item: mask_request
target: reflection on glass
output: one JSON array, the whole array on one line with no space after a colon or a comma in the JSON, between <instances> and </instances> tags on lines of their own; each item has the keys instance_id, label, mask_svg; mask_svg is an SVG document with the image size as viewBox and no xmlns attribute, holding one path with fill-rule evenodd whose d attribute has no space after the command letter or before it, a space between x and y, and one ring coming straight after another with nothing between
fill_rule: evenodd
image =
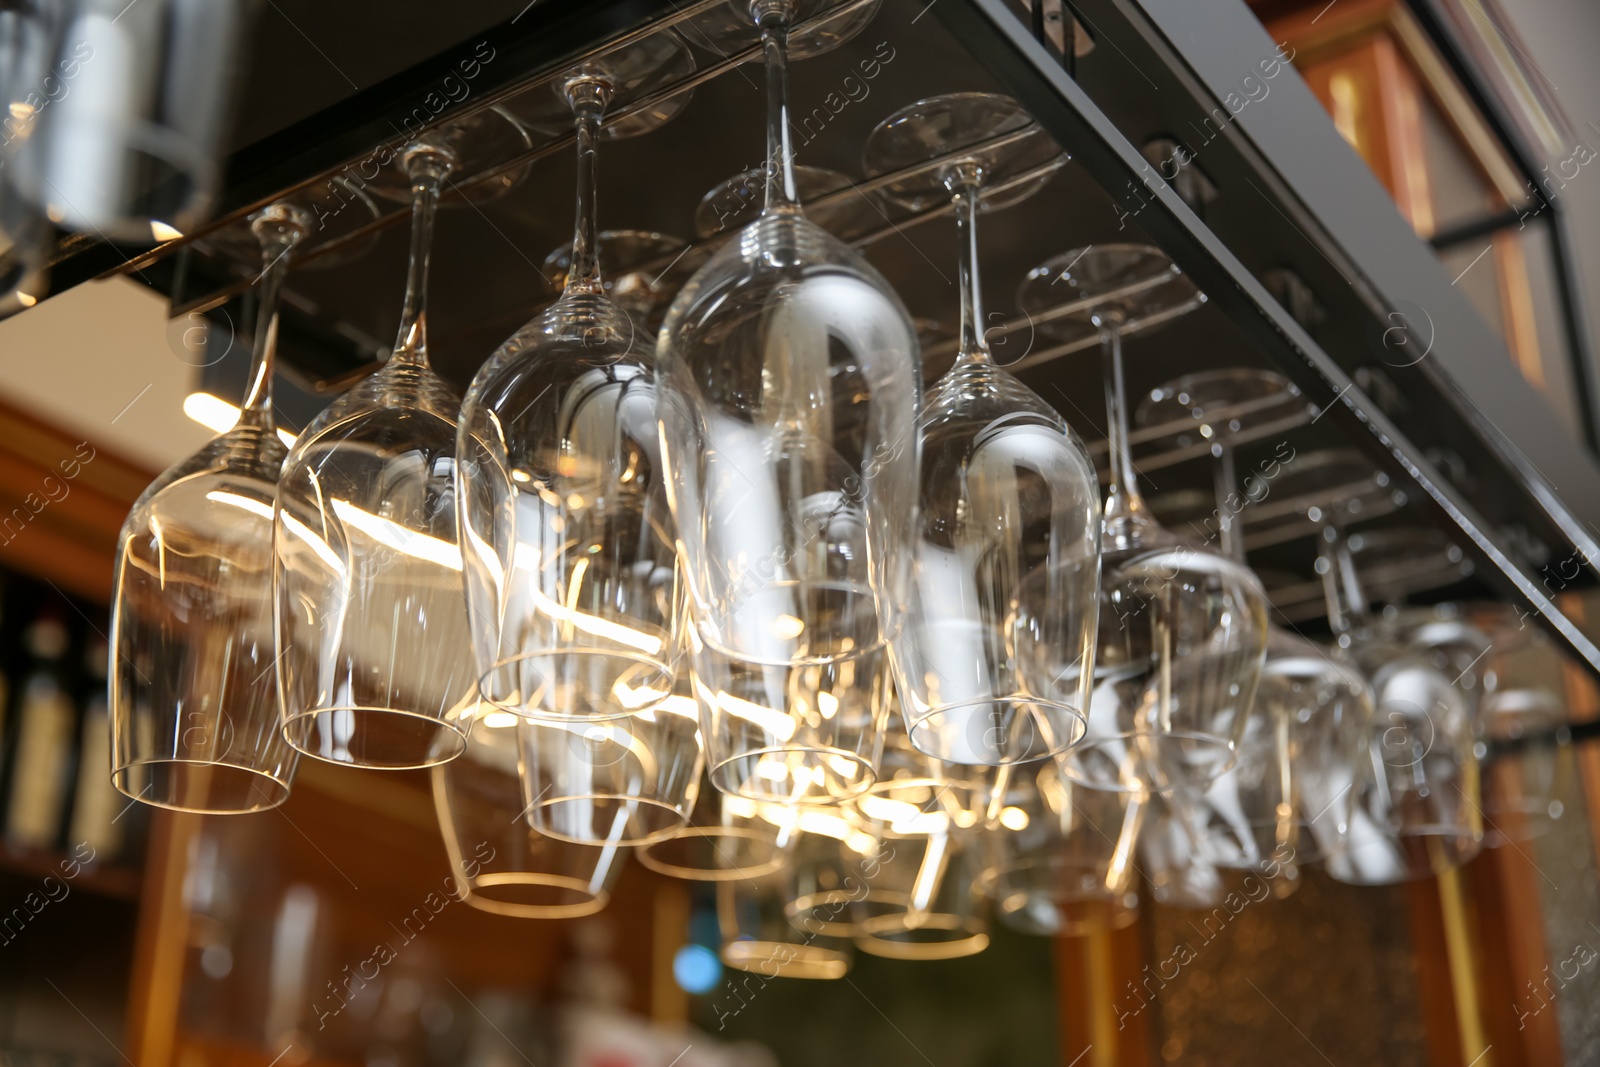
<instances>
[{"instance_id":1,"label":"reflection on glass","mask_svg":"<svg viewBox=\"0 0 1600 1067\"><path fill-rule=\"evenodd\" d=\"M1112 467L1104 520L1100 618L1086 738L1068 753L1062 765L1071 778L1105 788L1167 790L1177 786L1201 788L1231 768L1253 698L1266 646L1266 598L1253 574L1222 553L1183 544L1157 524L1139 490L1129 442L1122 338L1195 310L1206 299L1159 249L1146 245L1103 244L1066 252L1031 270L1018 295L1019 306L1038 321L1040 332L1069 339L1101 337ZM1074 681L1080 667L1075 652L1042 646L1029 666L1042 686L1060 677Z\"/></svg>"},{"instance_id":2,"label":"reflection on glass","mask_svg":"<svg viewBox=\"0 0 1600 1067\"><path fill-rule=\"evenodd\" d=\"M1080 441L1056 411L993 360L983 333L976 227L979 208L1011 205L1036 190L1066 158L1020 106L1003 95L966 93L929 98L904 108L877 126L866 143L866 170L874 177L949 156L939 167L889 185L885 195L913 209L953 202L962 239L959 269L961 344L955 365L931 390L919 418L923 473L911 597L890 643L911 744L944 761L990 765L1033 760L1065 750L1081 736L1095 639L1100 520L1098 476ZM1031 692L1017 670L1034 640L1083 656L1072 687ZM1012 629L1012 602L1025 578L1034 571L1028 627ZM1021 188L994 189L1018 174L1043 173ZM1013 135L1001 149L984 146L1005 134Z\"/></svg>"},{"instance_id":3,"label":"reflection on glass","mask_svg":"<svg viewBox=\"0 0 1600 1067\"><path fill-rule=\"evenodd\" d=\"M646 711L591 717L552 716L522 720L518 727L521 742L522 778L532 826L546 835L577 843L634 845L663 840L679 832L694 808L702 770L697 709L691 698L673 696Z\"/></svg>"},{"instance_id":4,"label":"reflection on glass","mask_svg":"<svg viewBox=\"0 0 1600 1067\"><path fill-rule=\"evenodd\" d=\"M978 886L994 905L998 919L1013 930L1040 935L1070 935L1126 926L1137 917L1136 849L1148 805L1147 793L1084 787L1063 773L1056 759L1005 767L996 770L983 815L985 862Z\"/></svg>"},{"instance_id":5,"label":"reflection on glass","mask_svg":"<svg viewBox=\"0 0 1600 1067\"><path fill-rule=\"evenodd\" d=\"M457 542L455 437L457 401L428 365L425 302L432 229L441 187L455 165L456 152L442 139L413 145L402 155L413 192L412 246L404 310L394 351L383 369L334 402L300 436L283 467L275 526L278 671L287 740L303 752L328 761L387 768L421 767L452 758L463 749L477 699L461 596L462 562Z\"/></svg>"},{"instance_id":6,"label":"reflection on glass","mask_svg":"<svg viewBox=\"0 0 1600 1067\"><path fill-rule=\"evenodd\" d=\"M309 214L285 203L259 211L252 222L262 254L263 277L249 386L237 425L154 481L133 506L119 537L112 624L113 781L122 792L151 804L188 811L247 812L275 806L287 799L298 756L280 735L273 632L272 517L278 477L287 452L277 435L271 402L279 294L292 250L315 223Z\"/></svg>"},{"instance_id":7,"label":"reflection on glass","mask_svg":"<svg viewBox=\"0 0 1600 1067\"><path fill-rule=\"evenodd\" d=\"M563 75L556 86L575 123L577 150L577 221L564 290L557 302L503 343L476 376L463 404L459 443L462 465L459 500L467 565L467 595L482 697L497 706L526 715L610 718L620 712L648 710L673 692L670 611L673 605L674 539L660 472L653 351L644 326L610 299L602 279L596 217L596 148L605 111L621 94L646 90L687 57L675 35L665 33L588 61Z\"/></svg>"},{"instance_id":8,"label":"reflection on glass","mask_svg":"<svg viewBox=\"0 0 1600 1067\"><path fill-rule=\"evenodd\" d=\"M916 485L919 372L910 317L887 283L855 252L807 220L800 212L787 131L786 49L791 10L783 0L762 0L751 8L763 38L768 82L768 155L770 172L763 215L726 244L686 285L670 308L658 342L662 455L695 629L704 648L719 659L710 672L695 664L716 719L704 734L713 780L720 789L756 798L841 798L871 786L874 739L831 744L835 732L877 729L879 660L905 593Z\"/></svg>"},{"instance_id":9,"label":"reflection on glass","mask_svg":"<svg viewBox=\"0 0 1600 1067\"><path fill-rule=\"evenodd\" d=\"M465 902L480 910L513 917L568 918L595 913L605 906L628 853L617 842L584 846L541 835L531 828L518 769L517 717L486 706L481 709L467 749L455 760L434 766L431 773L434 801L455 880Z\"/></svg>"}]
</instances>

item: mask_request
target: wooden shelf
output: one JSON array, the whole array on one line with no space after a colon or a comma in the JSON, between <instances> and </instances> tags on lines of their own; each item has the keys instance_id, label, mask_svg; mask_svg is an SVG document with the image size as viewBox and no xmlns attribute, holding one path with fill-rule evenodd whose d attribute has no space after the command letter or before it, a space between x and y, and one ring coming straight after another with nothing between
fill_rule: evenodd
<instances>
[{"instance_id":1,"label":"wooden shelf","mask_svg":"<svg viewBox=\"0 0 1600 1067\"><path fill-rule=\"evenodd\" d=\"M140 897L144 873L135 868L113 864L80 864L78 873L69 879L63 874L63 866L77 861L72 856L51 851L23 850L0 845L0 872L42 881L47 877L53 877L69 882L72 890L86 892L109 899L137 902Z\"/></svg>"}]
</instances>

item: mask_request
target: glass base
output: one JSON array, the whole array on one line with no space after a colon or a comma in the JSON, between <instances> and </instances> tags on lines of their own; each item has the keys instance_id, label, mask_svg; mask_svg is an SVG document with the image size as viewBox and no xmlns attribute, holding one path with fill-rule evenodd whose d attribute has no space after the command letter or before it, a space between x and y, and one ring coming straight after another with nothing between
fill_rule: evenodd
<instances>
[{"instance_id":1,"label":"glass base","mask_svg":"<svg viewBox=\"0 0 1600 1067\"><path fill-rule=\"evenodd\" d=\"M548 874L519 872L486 874L470 882L464 902L477 910L510 917L561 919L585 916L601 911L608 903L609 893L595 889L580 879Z\"/></svg>"},{"instance_id":2,"label":"glass base","mask_svg":"<svg viewBox=\"0 0 1600 1067\"><path fill-rule=\"evenodd\" d=\"M420 769L451 761L466 749L468 726L393 708L339 706L306 711L288 717L283 726L284 739L299 752L326 762L378 769Z\"/></svg>"},{"instance_id":3,"label":"glass base","mask_svg":"<svg viewBox=\"0 0 1600 1067\"><path fill-rule=\"evenodd\" d=\"M854 753L843 749L777 747L756 750L729 758L711 767L709 775L714 786L724 793L756 801L786 804L811 803L835 803L852 799L865 793L876 782L876 772L871 762Z\"/></svg>"},{"instance_id":4,"label":"glass base","mask_svg":"<svg viewBox=\"0 0 1600 1067\"><path fill-rule=\"evenodd\" d=\"M676 835L687 822L687 810L657 799L601 794L582 796L570 796L537 803L531 808L530 821L537 831L547 837L580 845L603 846L632 846L664 841Z\"/></svg>"},{"instance_id":5,"label":"glass base","mask_svg":"<svg viewBox=\"0 0 1600 1067\"><path fill-rule=\"evenodd\" d=\"M969 765L998 766L1035 761L1067 751L1083 736L1086 721L1078 711L1064 704L1027 697L1007 697L934 707L913 720L908 710L908 732L912 745L926 755L945 762Z\"/></svg>"},{"instance_id":6,"label":"glass base","mask_svg":"<svg viewBox=\"0 0 1600 1067\"><path fill-rule=\"evenodd\" d=\"M776 873L786 865L788 853L779 848L771 836L752 829L737 827L696 827L690 826L671 838L642 847L634 854L641 864L656 873L685 880L711 882L755 879Z\"/></svg>"},{"instance_id":7,"label":"glass base","mask_svg":"<svg viewBox=\"0 0 1600 1067\"><path fill-rule=\"evenodd\" d=\"M166 809L204 814L230 814L260 811L276 807L289 798L290 782L259 770L223 763L188 760L153 759L139 761L114 769L111 780L117 789L137 801Z\"/></svg>"},{"instance_id":8,"label":"glass base","mask_svg":"<svg viewBox=\"0 0 1600 1067\"><path fill-rule=\"evenodd\" d=\"M482 700L502 710L535 719L614 719L619 715L650 711L673 695L674 678L670 667L655 658L643 655L577 648L556 650L538 650L498 662L478 680Z\"/></svg>"},{"instance_id":9,"label":"glass base","mask_svg":"<svg viewBox=\"0 0 1600 1067\"><path fill-rule=\"evenodd\" d=\"M721 953L723 963L730 968L775 977L814 979L839 979L850 969L850 957L846 952L814 945L750 940L738 940L723 946Z\"/></svg>"}]
</instances>

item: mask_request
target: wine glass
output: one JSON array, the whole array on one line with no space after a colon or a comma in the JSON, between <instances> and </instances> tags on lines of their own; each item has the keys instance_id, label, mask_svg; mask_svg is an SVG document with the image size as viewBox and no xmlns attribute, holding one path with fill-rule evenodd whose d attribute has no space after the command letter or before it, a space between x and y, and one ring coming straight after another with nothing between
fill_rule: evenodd
<instances>
[{"instance_id":1,"label":"wine glass","mask_svg":"<svg viewBox=\"0 0 1600 1067\"><path fill-rule=\"evenodd\" d=\"M660 874L692 881L710 882L763 879L785 869L797 834L792 827L762 816L760 802L722 793L711 784L701 760L702 776L687 823L670 837L640 845L635 853L641 864ZM697 721L711 712L700 707L695 693L706 689L694 685L691 670L680 664L676 692L662 705L665 710L676 710ZM697 733L695 742L704 750Z\"/></svg>"},{"instance_id":2,"label":"wine glass","mask_svg":"<svg viewBox=\"0 0 1600 1067\"><path fill-rule=\"evenodd\" d=\"M532 719L520 729L534 825L543 832L576 841L617 839L633 845L668 837L687 821L701 772L693 701L686 716L665 705L675 686L676 542L659 471L653 355L639 322L607 297L600 271L595 212L596 145L604 111L619 94L646 91L684 55L669 35L585 61L558 80L577 129L577 223L562 297L500 347L475 377L462 406L459 505L467 551L467 598L485 701Z\"/></svg>"},{"instance_id":3,"label":"wine glass","mask_svg":"<svg viewBox=\"0 0 1600 1067\"><path fill-rule=\"evenodd\" d=\"M283 467L274 519L279 687L285 736L300 752L333 762L380 768L422 767L453 758L463 750L478 701L461 595L462 554L456 540L456 397L428 365L425 304L432 235L441 190L474 126L451 127L405 148L399 159L410 179L413 199L411 249L405 300L396 346L383 368L327 407L300 436Z\"/></svg>"},{"instance_id":4,"label":"wine glass","mask_svg":"<svg viewBox=\"0 0 1600 1067\"><path fill-rule=\"evenodd\" d=\"M980 865L978 831L984 801L982 769L939 763L913 746L903 727L891 722L877 780L870 790L846 804L846 819L878 843L873 875L861 900L854 933L855 947L869 954L898 959L951 959L983 952L989 943L986 903L975 887Z\"/></svg>"},{"instance_id":5,"label":"wine glass","mask_svg":"<svg viewBox=\"0 0 1600 1067\"><path fill-rule=\"evenodd\" d=\"M1348 822L1349 792L1329 792L1328 783L1347 783L1366 745L1372 714L1372 694L1363 675L1350 661L1273 624L1254 704L1239 745L1239 762L1194 800L1195 827L1213 862L1224 872L1257 871L1270 861L1292 873L1292 866L1318 861L1342 840ZM1241 567L1246 565L1241 519L1274 492L1273 478L1282 471L1280 447L1240 486L1234 454L1239 444L1265 438L1305 421L1306 405L1294 385L1277 372L1243 367L1194 372L1151 391L1135 415L1141 426L1174 428L1180 441L1192 435L1211 444L1215 509L1196 530L1208 544L1213 538ZM1292 877L1274 878L1270 884L1280 895L1297 884Z\"/></svg>"},{"instance_id":6,"label":"wine glass","mask_svg":"<svg viewBox=\"0 0 1600 1067\"><path fill-rule=\"evenodd\" d=\"M851 941L801 930L791 922L785 906L787 902L781 877L774 875L759 879L739 879L719 882L716 886L717 912L721 937L720 958L727 967L772 978L779 977L823 980L843 978L852 965Z\"/></svg>"},{"instance_id":7,"label":"wine glass","mask_svg":"<svg viewBox=\"0 0 1600 1067\"><path fill-rule=\"evenodd\" d=\"M854 185L843 173L822 167L796 164L793 168L796 198L803 205L811 205L812 201L827 198L822 205L807 207L807 217L823 229L843 240L881 224L884 218L881 211L864 192L853 196L836 196ZM741 230L758 219L765 206L765 186L777 175L767 167L756 167L742 172L720 183L705 194L695 209L694 220L696 233L703 239Z\"/></svg>"},{"instance_id":8,"label":"wine glass","mask_svg":"<svg viewBox=\"0 0 1600 1067\"><path fill-rule=\"evenodd\" d=\"M458 447L462 460L458 491L465 552L467 600L484 699L511 712L605 718L650 708L672 694L673 533L662 490L655 425L656 390L651 350L639 324L607 297L599 268L595 214L596 143L604 110L619 93L638 91L679 52L661 49L676 38L650 37L636 47L588 61L557 81L570 106L577 131L577 218L571 263L561 298L504 343L478 372L463 401Z\"/></svg>"},{"instance_id":9,"label":"wine glass","mask_svg":"<svg viewBox=\"0 0 1600 1067\"><path fill-rule=\"evenodd\" d=\"M484 705L475 714L477 721L465 750L453 761L435 764L431 771L433 797L452 871L463 900L479 910L509 916L535 918L568 918L591 914L604 908L626 860L627 850L614 841L592 846L561 841L539 834L530 825L519 775L518 716Z\"/></svg>"},{"instance_id":10,"label":"wine glass","mask_svg":"<svg viewBox=\"0 0 1600 1067\"><path fill-rule=\"evenodd\" d=\"M703 762L697 738L698 711L691 700L683 706L668 699L645 710L609 716L540 715L523 719L518 728L522 758L521 771L532 827L546 835L575 843L637 845L669 839L685 826L696 803Z\"/></svg>"},{"instance_id":11,"label":"wine glass","mask_svg":"<svg viewBox=\"0 0 1600 1067\"><path fill-rule=\"evenodd\" d=\"M808 59L824 54L844 44L861 32L877 14L880 0L869 0L811 23L811 19L827 11L837 0L754 0L727 0L694 15L684 23L684 33L693 43L722 55L766 41L761 33L762 8L770 6L781 8L789 25L803 21L808 24L797 32L786 34L784 45L789 59Z\"/></svg>"},{"instance_id":12,"label":"wine glass","mask_svg":"<svg viewBox=\"0 0 1600 1067\"><path fill-rule=\"evenodd\" d=\"M1140 791L1085 787L1062 772L1060 757L1027 764L1006 765L997 769L987 791L982 823L985 863L976 887L993 902L997 918L1008 928L1035 935L1073 935L1125 927L1136 919L1138 911L1136 851L1151 795Z\"/></svg>"},{"instance_id":13,"label":"wine glass","mask_svg":"<svg viewBox=\"0 0 1600 1067\"><path fill-rule=\"evenodd\" d=\"M1318 569L1323 578L1329 618L1337 643L1368 676L1375 696L1375 711L1365 753L1348 784L1353 800L1349 829L1340 849L1327 857L1327 869L1335 879L1356 884L1393 884L1437 874L1465 863L1478 853L1483 839L1480 774L1474 717L1467 698L1426 652L1419 652L1381 634L1375 626L1340 522L1330 521L1318 539Z\"/></svg>"},{"instance_id":14,"label":"wine glass","mask_svg":"<svg viewBox=\"0 0 1600 1067\"><path fill-rule=\"evenodd\" d=\"M606 230L598 233L596 245L599 271L605 295L650 336L659 328L668 305L687 279L709 258L709 250L691 246L681 239L654 231L632 230ZM564 290L571 270L573 245L567 244L548 253L543 263L547 278Z\"/></svg>"},{"instance_id":15,"label":"wine glass","mask_svg":"<svg viewBox=\"0 0 1600 1067\"><path fill-rule=\"evenodd\" d=\"M921 388L910 316L885 280L853 251L802 216L787 131L787 38L792 12L787 0L758 0L752 7L766 55L768 180L765 211L691 278L669 309L658 342L660 445L695 631L718 663L695 663L697 683L711 688L705 706L727 713L702 730L715 786L756 800L844 800L869 788L885 710L881 685L856 685L874 675L907 593L916 500L918 449L915 421ZM737 718L754 728L721 729Z\"/></svg>"},{"instance_id":16,"label":"wine glass","mask_svg":"<svg viewBox=\"0 0 1600 1067\"><path fill-rule=\"evenodd\" d=\"M1018 305L1036 320L1040 332L1062 337L1100 336L1105 363L1111 474L1104 514L1101 609L1086 737L1064 759L1066 774L1081 782L1106 788L1167 790L1176 785L1201 787L1225 773L1233 763L1260 673L1267 637L1265 596L1252 572L1210 548L1187 546L1158 525L1139 492L1130 451L1122 337L1198 308L1205 299L1160 250L1147 245L1107 244L1067 252L1031 270L1019 291ZM1038 687L1078 687L1082 661L1075 648L1062 649L1040 641L1026 667L1039 675ZM1019 626L1032 626L1051 617L1036 588L1024 588L1019 599Z\"/></svg>"},{"instance_id":17,"label":"wine glass","mask_svg":"<svg viewBox=\"0 0 1600 1067\"><path fill-rule=\"evenodd\" d=\"M952 201L962 237L959 270L961 341L956 363L930 391L918 419L923 469L910 598L889 641L911 744L941 761L991 765L1031 761L1065 750L1082 736L1095 645L1100 538L1099 480L1093 464L1075 433L1052 407L994 362L984 337L976 230L979 209L1014 205L1044 186L1051 166L1067 159L1015 100L991 93L959 93L924 99L897 112L874 128L865 145L865 169L873 178L943 158L945 163L886 186L884 195L913 210ZM1053 700L1054 689L1031 692L1016 667L1029 654L1022 646L1040 640L1065 656L1079 654L1078 685ZM1029 628L1011 629L1013 596L1026 576L1035 573ZM984 199L985 188L1043 168L1040 177ZM985 143L1017 132L1002 148Z\"/></svg>"},{"instance_id":18,"label":"wine glass","mask_svg":"<svg viewBox=\"0 0 1600 1067\"><path fill-rule=\"evenodd\" d=\"M156 806L206 813L247 812L277 806L288 797L298 755L281 737L273 655L272 518L279 476L287 451L277 432L271 404L279 299L292 252L315 226L311 214L293 202L279 202L254 214L251 221L263 266L250 376L238 423L154 481L137 500L119 534L112 617L111 699L114 741L113 782L125 794Z\"/></svg>"}]
</instances>

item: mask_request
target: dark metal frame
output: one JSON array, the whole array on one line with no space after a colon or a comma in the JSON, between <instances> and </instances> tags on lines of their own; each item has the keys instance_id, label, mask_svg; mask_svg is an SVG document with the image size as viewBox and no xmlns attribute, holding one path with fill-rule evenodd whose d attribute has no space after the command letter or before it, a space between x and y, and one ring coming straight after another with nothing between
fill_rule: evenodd
<instances>
[{"instance_id":1,"label":"dark metal frame","mask_svg":"<svg viewBox=\"0 0 1600 1067\"><path fill-rule=\"evenodd\" d=\"M1600 650L1561 612L1511 539L1487 524L1471 496L1445 479L1425 454L1356 382L1348 353L1330 354L1282 307L1223 239L1176 194L1074 78L1070 31L1067 55L1058 56L1034 38L1031 25L1003 0L935 0L930 9L961 38L976 59L1029 109L1106 191L1133 188L1148 199L1136 222L1169 253L1327 418L1460 537L1484 576L1508 596L1528 602L1539 622L1599 676ZM1484 330L1456 325L1440 334L1450 351L1411 374L1406 383L1440 408L1431 414L1494 466L1492 490L1510 499L1514 513L1530 515L1544 541L1574 545L1586 561L1600 561L1600 545L1584 528L1583 518L1600 517L1600 472L1591 455L1564 455L1547 406L1520 380L1505 353L1473 342ZM1228 151L1273 209L1260 225L1299 236L1351 284L1339 311L1388 328L1394 294L1386 294L1380 259L1389 252L1437 266L1426 246L1408 232L1393 233L1371 201L1323 188L1288 166L1308 142L1274 143L1270 109L1260 108L1225 129ZM404 141L403 121L428 99L430 88L475 49L472 41L451 48L238 153L228 161L220 216L226 220L372 154L374 145ZM684 17L712 0L548 0L480 35L496 50L466 99L427 108L435 123L496 101L570 64L576 57ZM1235 30L1267 40L1242 0L1077 0L1063 5L1067 19L1093 15L1095 36L1133 42L1163 68L1160 75L1202 115L1220 103L1219 81L1228 79L1225 51ZM175 244L135 252L80 238L64 244L54 269L55 290L108 273L176 271ZM1303 99L1283 101L1298 122L1332 138L1331 126L1300 84ZM1481 403L1513 426L1531 459L1501 435L1477 408ZM1476 321L1465 301L1445 287L1438 300ZM1568 505L1534 464L1557 470ZM1488 395L1469 396L1459 387L1482 375ZM1367 230L1381 229L1388 247L1377 251Z\"/></svg>"},{"instance_id":2,"label":"dark metal frame","mask_svg":"<svg viewBox=\"0 0 1600 1067\"><path fill-rule=\"evenodd\" d=\"M1530 605L1539 622L1590 670L1600 676L1600 649L1570 621L1464 495L1448 481L1328 352L1270 296L1265 287L1154 171L1135 147L1001 0L942 0L933 9L1001 83L1030 109L1038 120L1105 189L1137 188L1149 197L1137 221L1335 424L1406 488L1428 504L1439 520L1458 531L1484 576L1507 595ZM1547 515L1577 545L1588 539L1580 524L1536 473L1524 485L1527 507ZM1268 183L1285 224L1307 215L1306 206L1281 188L1281 180ZM1128 3L1119 8L1129 21L1108 32L1161 36L1153 21L1138 25L1139 12ZM1223 5L1248 15L1239 0L1187 1L1191 17L1209 19ZM1187 70L1202 111L1221 99L1207 99L1201 80ZM1382 317L1382 294L1369 293L1369 313ZM1497 434L1491 426L1479 426L1480 436ZM1342 252L1330 241L1323 255Z\"/></svg>"}]
</instances>

